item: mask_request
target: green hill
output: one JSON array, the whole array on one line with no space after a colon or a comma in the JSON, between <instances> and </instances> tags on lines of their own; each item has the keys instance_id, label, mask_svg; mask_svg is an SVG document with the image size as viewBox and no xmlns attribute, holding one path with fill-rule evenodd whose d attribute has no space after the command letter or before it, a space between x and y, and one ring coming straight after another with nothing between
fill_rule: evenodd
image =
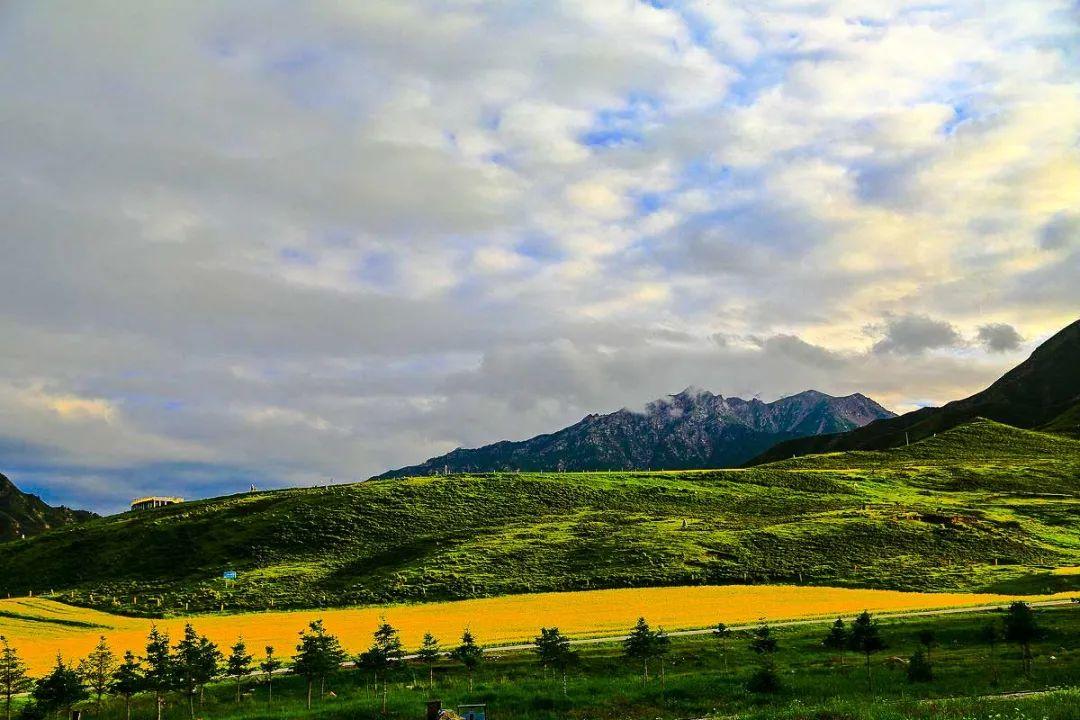
<instances>
[{"instance_id":1,"label":"green hill","mask_svg":"<svg viewBox=\"0 0 1080 720\"><path fill-rule=\"evenodd\" d=\"M60 507L52 507L35 495L22 492L4 475L0 473L0 541L13 540L43 532L49 529L81 521L96 516L91 512Z\"/></svg>"},{"instance_id":2,"label":"green hill","mask_svg":"<svg viewBox=\"0 0 1080 720\"><path fill-rule=\"evenodd\" d=\"M245 494L96 519L0 546L0 593L54 592L84 603L136 613L188 609L295 607L469 597L519 592L633 586L764 581L929 590L989 590L1042 592L1077 587L1078 575L1051 574L1052 567L1080 565L1080 442L980 420L904 448L884 452L832 454L741 470L703 471L457 475L369 481L359 484ZM239 579L226 585L220 575L236 569Z\"/></svg>"},{"instance_id":3,"label":"green hill","mask_svg":"<svg viewBox=\"0 0 1080 720\"><path fill-rule=\"evenodd\" d=\"M1076 432L1080 401L1080 320L1076 320L1041 344L1028 359L1008 372L986 389L967 398L951 402L941 407L927 407L894 418L882 419L846 432L818 435L781 442L750 461L750 465L762 464L797 456L849 450L879 450L903 446L908 442L924 439L980 417L985 417L1017 427Z\"/></svg>"},{"instance_id":4,"label":"green hill","mask_svg":"<svg viewBox=\"0 0 1080 720\"><path fill-rule=\"evenodd\" d=\"M1048 423L1038 429L1046 432L1066 435L1080 439L1080 401L1063 412Z\"/></svg>"}]
</instances>

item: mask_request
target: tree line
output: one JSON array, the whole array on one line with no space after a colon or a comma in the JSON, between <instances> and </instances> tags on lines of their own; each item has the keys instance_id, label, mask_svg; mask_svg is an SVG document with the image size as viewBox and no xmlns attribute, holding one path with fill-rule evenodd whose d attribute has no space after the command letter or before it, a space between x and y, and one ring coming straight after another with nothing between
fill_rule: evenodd
<instances>
[{"instance_id":1,"label":"tree line","mask_svg":"<svg viewBox=\"0 0 1080 720\"><path fill-rule=\"evenodd\" d=\"M169 701L184 701L192 719L203 702L205 685L224 678L235 682L235 702L240 703L245 680L261 676L267 687L267 704L273 704L273 677L284 670L305 680L307 709L312 707L313 697L324 698L327 680L351 659L358 671L370 677L386 711L389 679L408 665L427 667L429 688L434 685L434 667L444 655L458 662L465 670L471 692L474 673L483 661L484 651L467 627L457 645L445 651L431 632L424 635L420 646L409 656L396 629L381 618L370 648L351 658L335 635L328 633L321 620L312 620L301 633L288 665L269 644L257 660L240 636L226 653L187 623L180 638L174 644L168 633L152 625L142 656L129 651L117 658L103 635L88 655L72 665L58 654L53 668L43 677L33 680L16 649L0 635L0 697L3 701L4 720L13 720L13 696L29 692L31 700L22 706L15 720L40 720L69 711L77 704L90 700L98 711L106 696L123 700L127 720L131 720L132 699L139 694L153 694L158 720ZM979 630L979 640L990 648L992 670L996 676L995 646L1002 641L1019 646L1023 672L1031 673L1031 644L1043 635L1030 606L1018 600L1009 607L1001 627L989 622ZM889 647L870 613L865 611L848 626L838 617L821 644L839 653L841 666L847 651L864 655L867 684L873 690L871 655ZM641 617L621 645L627 660L640 663L642 682L650 682L650 662L663 689L665 681L665 660L671 649L670 638L662 628L654 629ZM543 627L532 645L546 676L561 678L563 695L567 693L567 674L580 660L569 639L557 627ZM768 624L764 622L749 632L749 646L759 663L746 682L748 690L760 693L777 692L782 684L773 662L780 645ZM907 663L908 679L913 683L933 680L932 648L937 644L932 629L917 633L918 646ZM721 622L713 629L727 668L727 647L733 632Z\"/></svg>"},{"instance_id":2,"label":"tree line","mask_svg":"<svg viewBox=\"0 0 1080 720\"><path fill-rule=\"evenodd\" d=\"M235 702L240 703L244 681L252 676L265 678L268 704L273 702L273 675L285 670L306 680L306 705L310 709L316 689L320 700L325 693L326 680L351 659L361 671L372 672L384 688L384 709L386 676L404 664L406 655L397 630L383 620L375 632L373 646L353 659L346 653L337 637L326 631L322 620L313 620L301 632L289 665L268 644L258 660L249 652L242 636L225 653L205 635L200 635L191 623L185 625L182 637L174 643L169 634L152 625L142 655L127 651L118 658L103 635L88 656L73 664L58 654L51 670L45 676L33 680L17 650L0 635L0 691L4 720L42 720L71 711L74 706L90 699L98 711L107 695L124 701L126 720L131 720L132 699L139 694L154 695L157 720L161 719L168 701L179 698L186 703L192 719L203 702L205 686L224 677L236 682ZM472 676L484 652L467 628L460 644L444 654L436 637L427 632L414 658L429 667L429 683L434 681L433 667L443 654L458 660L468 671L471 688ZM13 717L13 697L27 692L30 698Z\"/></svg>"}]
</instances>

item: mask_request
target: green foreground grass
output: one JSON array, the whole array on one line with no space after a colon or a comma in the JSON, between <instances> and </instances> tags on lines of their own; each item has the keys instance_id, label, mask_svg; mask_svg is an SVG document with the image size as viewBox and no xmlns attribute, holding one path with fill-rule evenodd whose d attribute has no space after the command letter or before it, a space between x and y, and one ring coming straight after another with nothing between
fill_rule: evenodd
<instances>
[{"instance_id":1,"label":"green foreground grass","mask_svg":"<svg viewBox=\"0 0 1080 720\"><path fill-rule=\"evenodd\" d=\"M845 453L802 458L744 470L667 472L517 473L393 479L346 485L245 494L108 517L0 545L0 593L43 595L124 614L158 614L379 604L602 588L767 582L932 591L976 591L1032 594L1080 589L1080 575L1054 574L1053 568L1080 565L1080 441L979 420L915 444L885 452ZM240 579L226 584L221 578L224 570L237 570Z\"/></svg>"},{"instance_id":2,"label":"green foreground grass","mask_svg":"<svg viewBox=\"0 0 1080 720\"><path fill-rule=\"evenodd\" d=\"M654 672L648 684L642 681L640 666L624 658L618 643L580 646L581 661L569 674L566 697L558 678L545 674L532 652L509 652L487 657L476 674L471 692L463 669L446 660L436 666L434 689L427 688L427 668L413 667L399 672L388 686L387 703L390 718L422 718L425 700L436 696L449 708L462 703L487 703L490 718L515 720L677 718L740 718L748 720L1075 720L1080 714L1080 605L1040 609L1037 616L1046 636L1035 644L1032 676L1023 676L1017 647L998 645L992 658L989 647L979 641L979 630L988 622L1001 623L1000 612L881 620L881 633L889 647L872 657L873 691L869 688L862 657L848 652L844 658L820 645L829 624L773 628L780 645L774 659L784 687L776 695L754 695L744 684L758 662L744 633L736 633L722 645L712 636L674 637L662 684ZM373 689L371 678L358 670L344 670L327 682L328 694L309 711L304 709L304 684L299 677L274 678L274 704L268 704L265 681L249 680L241 704L235 704L235 686L228 682L208 688L204 705L196 708L196 717L212 720L245 720L289 718L350 719L380 717L381 696ZM903 662L915 651L919 630L933 629L938 642L931 652L935 680L925 683L909 684ZM88 720L122 720L123 704L110 701L99 713L90 702L84 704ZM134 706L133 718L154 717L153 698L139 695ZM166 710L166 720L183 720L188 717L186 704L175 698Z\"/></svg>"}]
</instances>

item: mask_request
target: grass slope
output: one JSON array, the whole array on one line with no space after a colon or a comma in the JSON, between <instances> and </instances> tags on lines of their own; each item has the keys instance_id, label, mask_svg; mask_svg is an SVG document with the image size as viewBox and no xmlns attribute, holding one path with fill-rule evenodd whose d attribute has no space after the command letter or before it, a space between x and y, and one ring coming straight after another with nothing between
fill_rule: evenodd
<instances>
[{"instance_id":1,"label":"grass slope","mask_svg":"<svg viewBox=\"0 0 1080 720\"><path fill-rule=\"evenodd\" d=\"M1069 428L1068 413L1075 413L1080 400L1080 320L1076 320L1040 345L1028 359L1008 372L986 389L967 398L951 402L941 407L927 407L893 418L880 420L847 432L812 436L780 443L747 463L757 465L791 457L846 450L878 450L903 446L908 441L922 440L980 417L990 418L1013 426L1036 429L1054 425L1064 416L1063 423Z\"/></svg>"},{"instance_id":2,"label":"grass slope","mask_svg":"<svg viewBox=\"0 0 1080 720\"><path fill-rule=\"evenodd\" d=\"M1080 442L980 420L907 447L884 452L835 454L740 470L714 471L470 475L384 480L325 488L285 490L226 497L100 519L0 546L0 593L54 592L81 603L128 612L305 607L467 598L526 592L672 585L774 582L913 590L952 590L1044 593L1080 587L1080 576L1051 573L1053 567L1080 565ZM239 570L241 580L226 586L220 578L223 569Z\"/></svg>"},{"instance_id":3,"label":"grass slope","mask_svg":"<svg viewBox=\"0 0 1080 720\"><path fill-rule=\"evenodd\" d=\"M0 474L0 542L38 534L52 528L81 521L95 516L92 512L50 506L35 495L21 492L5 475Z\"/></svg>"}]
</instances>

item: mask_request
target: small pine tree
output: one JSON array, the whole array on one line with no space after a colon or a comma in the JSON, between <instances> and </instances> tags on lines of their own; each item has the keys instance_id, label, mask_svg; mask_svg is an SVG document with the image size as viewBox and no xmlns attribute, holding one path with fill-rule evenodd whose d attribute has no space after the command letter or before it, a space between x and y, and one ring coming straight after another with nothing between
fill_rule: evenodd
<instances>
[{"instance_id":1,"label":"small pine tree","mask_svg":"<svg viewBox=\"0 0 1080 720\"><path fill-rule=\"evenodd\" d=\"M104 636L100 636L98 643L87 657L79 661L77 670L84 684L88 687L95 697L95 708L100 714L101 702L103 697L109 689L113 674L117 665L116 660Z\"/></svg>"},{"instance_id":2,"label":"small pine tree","mask_svg":"<svg viewBox=\"0 0 1080 720\"><path fill-rule=\"evenodd\" d=\"M158 630L156 626L152 626L148 637L144 659L146 667L144 678L146 687L154 692L156 704L157 720L161 720L165 701L166 693L175 686L176 674L174 670L175 659L170 652L171 648L169 635Z\"/></svg>"},{"instance_id":3,"label":"small pine tree","mask_svg":"<svg viewBox=\"0 0 1080 720\"><path fill-rule=\"evenodd\" d=\"M483 654L483 650L475 641L474 637L469 629L465 629L462 636L461 644L452 651L451 657L464 665L468 673L470 691L473 691L473 678L475 670L482 660Z\"/></svg>"},{"instance_id":4,"label":"small pine tree","mask_svg":"<svg viewBox=\"0 0 1080 720\"><path fill-rule=\"evenodd\" d=\"M763 656L762 662L748 680L746 686L749 691L762 694L771 694L779 692L781 688L781 683L779 675L775 670L775 666L771 659L767 656Z\"/></svg>"},{"instance_id":5,"label":"small pine tree","mask_svg":"<svg viewBox=\"0 0 1080 720\"><path fill-rule=\"evenodd\" d=\"M640 617L631 632L623 642L625 655L629 658L641 662L643 666L643 682L648 682L648 661L654 656L655 634L646 621L644 617Z\"/></svg>"},{"instance_id":6,"label":"small pine tree","mask_svg":"<svg viewBox=\"0 0 1080 720\"><path fill-rule=\"evenodd\" d=\"M778 642L771 632L771 629L766 622L762 622L754 631L750 643L750 649L759 655L766 656L770 656L778 650Z\"/></svg>"},{"instance_id":7,"label":"small pine tree","mask_svg":"<svg viewBox=\"0 0 1080 720\"><path fill-rule=\"evenodd\" d=\"M855 620L852 624L849 637L849 647L855 651L862 652L865 656L867 678L869 689L873 692L873 685L870 659L872 654L885 648L886 644L880 635L877 623L872 617L869 612L864 610Z\"/></svg>"},{"instance_id":8,"label":"small pine tree","mask_svg":"<svg viewBox=\"0 0 1080 720\"><path fill-rule=\"evenodd\" d=\"M14 695L22 693L30 689L33 683L27 674L27 666L18 655L16 649L12 647L4 636L0 635L0 692L3 696L5 705L5 720L11 720L12 699Z\"/></svg>"},{"instance_id":9,"label":"small pine tree","mask_svg":"<svg viewBox=\"0 0 1080 720\"><path fill-rule=\"evenodd\" d=\"M439 641L428 631L424 636L420 647L417 652L416 656L419 661L427 666L429 671L429 690L433 685L433 669L440 656Z\"/></svg>"},{"instance_id":10,"label":"small pine tree","mask_svg":"<svg viewBox=\"0 0 1080 720\"><path fill-rule=\"evenodd\" d=\"M226 661L226 675L236 678L236 703L240 703L242 686L242 678L251 673L253 656L247 653L247 649L242 637L238 637L237 641L230 649L230 653Z\"/></svg>"},{"instance_id":11,"label":"small pine tree","mask_svg":"<svg viewBox=\"0 0 1080 720\"><path fill-rule=\"evenodd\" d=\"M145 687L145 681L141 665L130 650L125 653L123 660L113 672L110 688L111 692L122 697L125 702L125 715L127 720L131 718L131 698Z\"/></svg>"},{"instance_id":12,"label":"small pine tree","mask_svg":"<svg viewBox=\"0 0 1080 720\"><path fill-rule=\"evenodd\" d=\"M835 651L839 653L841 667L844 667L844 653L848 646L849 641L848 632L842 619L838 617L831 627L829 632L823 640L822 645L827 648Z\"/></svg>"},{"instance_id":13,"label":"small pine tree","mask_svg":"<svg viewBox=\"0 0 1080 720\"><path fill-rule=\"evenodd\" d=\"M56 663L50 673L37 681L32 692L33 700L46 712L56 712L65 711L69 712L74 704L87 697L87 692L77 671L63 660L59 653L56 658Z\"/></svg>"},{"instance_id":14,"label":"small pine tree","mask_svg":"<svg viewBox=\"0 0 1080 720\"><path fill-rule=\"evenodd\" d=\"M310 622L307 630L300 633L300 641L296 647L293 663L295 673L305 678L307 682L307 709L311 707L312 688L315 680L320 682L320 696L322 700L326 677L337 671L346 656L337 638L326 632L322 620L318 619Z\"/></svg>"},{"instance_id":15,"label":"small pine tree","mask_svg":"<svg viewBox=\"0 0 1080 720\"><path fill-rule=\"evenodd\" d=\"M174 648L175 656L173 664L177 686L188 697L189 713L193 719L195 695L199 695L201 700L203 688L219 674L219 666L222 656L216 645L204 636L199 636L189 622L184 629L184 635Z\"/></svg>"},{"instance_id":16,"label":"small pine tree","mask_svg":"<svg viewBox=\"0 0 1080 720\"><path fill-rule=\"evenodd\" d=\"M1041 637L1042 633L1041 629L1038 625L1033 611L1027 603L1020 601L1011 603L1004 620L1004 639L1008 642L1016 643L1020 647L1023 673L1030 675L1032 667L1032 660L1031 643Z\"/></svg>"},{"instance_id":17,"label":"small pine tree","mask_svg":"<svg viewBox=\"0 0 1080 720\"><path fill-rule=\"evenodd\" d=\"M933 676L932 665L928 654L925 649L925 645L920 645L910 659L907 669L907 678L910 683L923 682L929 682L933 680Z\"/></svg>"},{"instance_id":18,"label":"small pine tree","mask_svg":"<svg viewBox=\"0 0 1080 720\"><path fill-rule=\"evenodd\" d=\"M665 659L670 650L670 639L666 632L662 628L658 628L654 634L653 643L653 656L659 660L661 686L662 692L666 687L665 664Z\"/></svg>"},{"instance_id":19,"label":"small pine tree","mask_svg":"<svg viewBox=\"0 0 1080 720\"><path fill-rule=\"evenodd\" d=\"M268 705L272 703L272 682L274 672L281 668L283 664L275 655L273 646L267 645L264 650L264 658L259 664L259 668L266 676L268 692Z\"/></svg>"},{"instance_id":20,"label":"small pine tree","mask_svg":"<svg viewBox=\"0 0 1080 720\"><path fill-rule=\"evenodd\" d=\"M356 662L358 668L372 672L375 679L375 686L377 692L381 676L382 682L382 711L384 715L387 709L388 675L402 665L404 654L398 631L392 627L389 623L382 619L373 636L373 644L369 649L357 657Z\"/></svg>"},{"instance_id":21,"label":"small pine tree","mask_svg":"<svg viewBox=\"0 0 1080 720\"><path fill-rule=\"evenodd\" d=\"M925 650L925 654L927 662L931 661L931 648L937 644L937 638L935 632L929 628L921 629L917 634L917 639L919 643Z\"/></svg>"},{"instance_id":22,"label":"small pine tree","mask_svg":"<svg viewBox=\"0 0 1080 720\"><path fill-rule=\"evenodd\" d=\"M569 639L560 632L558 628L541 628L541 634L534 639L534 644L542 665L560 673L562 678L562 687L564 696L568 695L567 686L567 670L578 661L578 654L571 650Z\"/></svg>"}]
</instances>

